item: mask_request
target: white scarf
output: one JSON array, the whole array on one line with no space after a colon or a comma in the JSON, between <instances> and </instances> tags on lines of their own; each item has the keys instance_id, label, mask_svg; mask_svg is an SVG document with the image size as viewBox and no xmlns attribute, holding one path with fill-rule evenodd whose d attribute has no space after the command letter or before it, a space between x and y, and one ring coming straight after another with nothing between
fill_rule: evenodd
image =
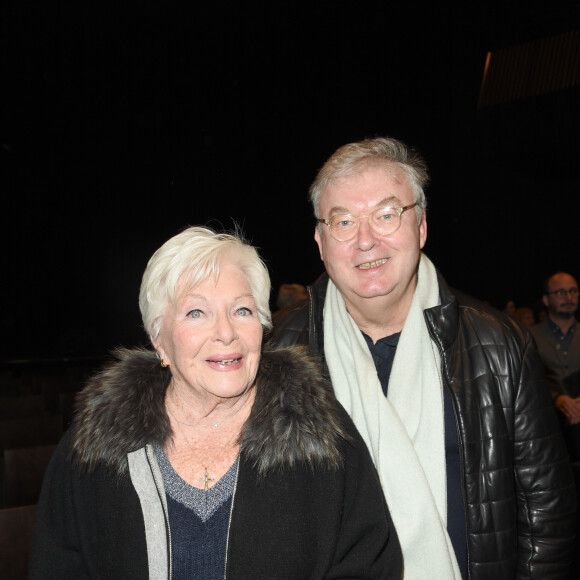
<instances>
[{"instance_id":1,"label":"white scarf","mask_svg":"<svg viewBox=\"0 0 580 580\"><path fill-rule=\"evenodd\" d=\"M389 381L388 398L384 396L370 351L358 327L347 311L344 300L333 282L329 280L324 309L324 334L325 354L336 395L350 415L368 446L378 471L403 552L405 580L423 579L427 577L446 579L461 578L455 554L446 529L446 475L443 396L439 353L431 341L422 311L439 304L439 291L435 267L423 253L419 263L417 287L398 344Z\"/></svg>"}]
</instances>

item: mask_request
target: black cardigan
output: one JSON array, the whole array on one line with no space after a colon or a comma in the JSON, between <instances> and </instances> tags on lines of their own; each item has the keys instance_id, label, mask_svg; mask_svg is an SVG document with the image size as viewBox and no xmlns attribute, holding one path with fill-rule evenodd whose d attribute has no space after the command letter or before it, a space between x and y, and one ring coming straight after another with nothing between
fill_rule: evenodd
<instances>
[{"instance_id":1,"label":"black cardigan","mask_svg":"<svg viewBox=\"0 0 580 580\"><path fill-rule=\"evenodd\" d=\"M227 579L285 580L343 578L401 578L402 560L400 548L368 450L344 409L337 402L312 361L299 352L288 350L262 355L256 401L242 436L239 476L234 498L227 558ZM165 428L166 417L153 419L160 408L167 381L156 360L149 353L123 353L121 361L94 379L80 397L77 419L58 447L49 466L38 506L30 579L95 578L147 579L147 547L141 506L126 466L126 453L140 448L142 436L131 436L126 425L147 425L147 417L157 423L147 437L153 443ZM292 435L284 437L277 430L291 426ZM135 399L144 403L138 412Z\"/></svg>"}]
</instances>

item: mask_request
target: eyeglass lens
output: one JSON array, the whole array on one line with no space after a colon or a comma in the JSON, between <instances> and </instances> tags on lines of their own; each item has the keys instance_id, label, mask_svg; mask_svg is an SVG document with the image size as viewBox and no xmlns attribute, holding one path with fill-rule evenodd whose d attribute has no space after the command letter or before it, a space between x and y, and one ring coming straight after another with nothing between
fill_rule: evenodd
<instances>
[{"instance_id":1,"label":"eyeglass lens","mask_svg":"<svg viewBox=\"0 0 580 580\"><path fill-rule=\"evenodd\" d=\"M332 234L339 240L346 240L355 236L358 229L360 219L365 218L369 219L369 223L375 232L381 235L388 235L395 232L398 228L400 224L400 218L399 211L395 208L379 208L373 212L370 216L364 216L356 217L349 214L337 215L333 216L330 221L330 229Z\"/></svg>"},{"instance_id":2,"label":"eyeglass lens","mask_svg":"<svg viewBox=\"0 0 580 580\"><path fill-rule=\"evenodd\" d=\"M562 297L568 294L572 295L570 296L575 296L579 294L580 290L577 288L571 288L569 289L561 289L551 292L552 293L559 297Z\"/></svg>"}]
</instances>

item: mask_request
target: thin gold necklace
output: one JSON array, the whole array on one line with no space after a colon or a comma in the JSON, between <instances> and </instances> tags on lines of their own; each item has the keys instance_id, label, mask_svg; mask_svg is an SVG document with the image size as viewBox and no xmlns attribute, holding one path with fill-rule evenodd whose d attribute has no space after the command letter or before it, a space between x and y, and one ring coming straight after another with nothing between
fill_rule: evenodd
<instances>
[{"instance_id":1,"label":"thin gold necklace","mask_svg":"<svg viewBox=\"0 0 580 580\"><path fill-rule=\"evenodd\" d=\"M218 452L209 463L200 461L195 452L194 449L187 438L181 426L179 426L182 435L194 458L204 469L204 476L198 480L204 484L204 490L208 490L208 486L209 482L214 482L216 478L210 477L209 470L213 464L233 441L237 436L237 434L230 438L222 448L220 448ZM179 423L174 414L167 408L167 410L174 419Z\"/></svg>"},{"instance_id":2,"label":"thin gold necklace","mask_svg":"<svg viewBox=\"0 0 580 580\"><path fill-rule=\"evenodd\" d=\"M172 412L173 417L179 424L194 428L205 427L210 427L217 428L223 423L238 414L246 405L250 398L249 392L246 400L237 410L228 416L221 420L217 422L208 424L190 424L180 420L176 418ZM174 383L172 383L173 389L177 394L186 408L188 406L181 394Z\"/></svg>"}]
</instances>

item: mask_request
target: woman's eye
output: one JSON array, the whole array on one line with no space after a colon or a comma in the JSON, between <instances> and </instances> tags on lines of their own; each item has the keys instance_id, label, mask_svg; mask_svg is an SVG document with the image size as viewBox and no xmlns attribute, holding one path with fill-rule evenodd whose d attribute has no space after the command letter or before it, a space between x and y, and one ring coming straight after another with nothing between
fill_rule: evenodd
<instances>
[{"instance_id":1,"label":"woman's eye","mask_svg":"<svg viewBox=\"0 0 580 580\"><path fill-rule=\"evenodd\" d=\"M189 317L194 318L200 318L202 315L203 314L201 310L197 309L192 309L188 314Z\"/></svg>"},{"instance_id":2,"label":"woman's eye","mask_svg":"<svg viewBox=\"0 0 580 580\"><path fill-rule=\"evenodd\" d=\"M249 308L245 307L244 307L237 309L236 313L241 316L249 316L253 313L252 312Z\"/></svg>"}]
</instances>

